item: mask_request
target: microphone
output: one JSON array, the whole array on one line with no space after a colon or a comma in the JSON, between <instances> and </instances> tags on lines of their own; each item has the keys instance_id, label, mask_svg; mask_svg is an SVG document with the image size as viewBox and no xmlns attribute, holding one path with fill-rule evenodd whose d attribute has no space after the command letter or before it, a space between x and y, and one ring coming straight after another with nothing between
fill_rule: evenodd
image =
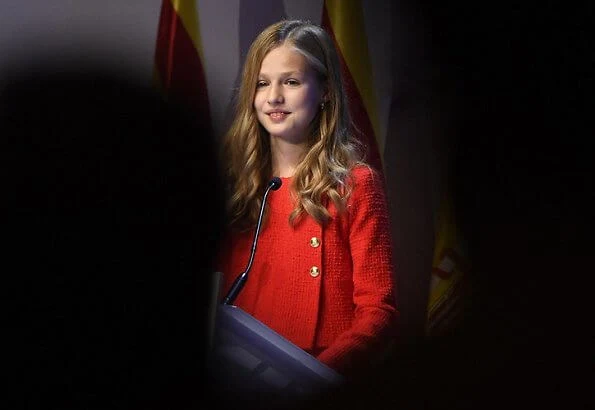
<instances>
[{"instance_id":1,"label":"microphone","mask_svg":"<svg viewBox=\"0 0 595 410\"><path fill-rule=\"evenodd\" d=\"M278 190L282 184L282 180L278 177L273 177L269 182L265 191L262 202L259 215L256 226L250 257L246 269L236 278L223 302L224 305L228 305L233 304L234 301L243 287L248 277L248 273L251 269L255 253L265 205L270 190Z\"/></svg>"}]
</instances>

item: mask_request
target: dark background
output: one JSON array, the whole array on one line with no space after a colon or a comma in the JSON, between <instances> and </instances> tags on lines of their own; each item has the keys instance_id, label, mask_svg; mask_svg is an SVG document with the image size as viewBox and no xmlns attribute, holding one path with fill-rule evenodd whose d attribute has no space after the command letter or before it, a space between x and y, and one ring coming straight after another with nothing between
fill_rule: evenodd
<instances>
[{"instance_id":1,"label":"dark background","mask_svg":"<svg viewBox=\"0 0 595 410\"><path fill-rule=\"evenodd\" d=\"M445 128L435 134L434 146L445 147L451 155L448 161L454 184L453 197L459 226L470 247L471 264L470 289L462 322L442 337L412 345L394 365L398 376L389 383L396 390L386 396L397 402L401 392L418 404L450 407L553 404L563 406L586 402L584 372L589 368L588 342L592 339L583 322L588 302L587 288L592 198L592 121L588 112L593 79L593 54L589 49L592 6L586 2L492 3L454 1L444 2L400 2L396 13L406 18L403 33L417 33L413 41L395 39L410 45L394 50L398 68L404 97L417 102L423 94L427 100L412 106L409 118L429 116ZM442 103L449 121L440 121L445 111L435 109ZM423 284L410 290L422 294ZM409 127L412 136L418 128Z\"/></svg>"}]
</instances>

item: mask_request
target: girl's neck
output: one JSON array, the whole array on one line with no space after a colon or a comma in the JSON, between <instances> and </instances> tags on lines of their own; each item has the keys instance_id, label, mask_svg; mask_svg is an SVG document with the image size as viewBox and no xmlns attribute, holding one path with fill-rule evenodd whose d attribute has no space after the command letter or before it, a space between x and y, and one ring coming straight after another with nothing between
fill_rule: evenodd
<instances>
[{"instance_id":1,"label":"girl's neck","mask_svg":"<svg viewBox=\"0 0 595 410\"><path fill-rule=\"evenodd\" d=\"M284 178L292 177L296 169L303 158L305 151L305 144L296 145L288 143L277 138L271 138L271 155L273 175Z\"/></svg>"}]
</instances>

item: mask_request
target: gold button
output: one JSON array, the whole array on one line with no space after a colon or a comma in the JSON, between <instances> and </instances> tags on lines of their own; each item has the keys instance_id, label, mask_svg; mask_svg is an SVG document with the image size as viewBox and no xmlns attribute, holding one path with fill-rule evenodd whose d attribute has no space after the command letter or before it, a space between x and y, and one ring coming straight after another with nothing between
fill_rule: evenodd
<instances>
[{"instance_id":1,"label":"gold button","mask_svg":"<svg viewBox=\"0 0 595 410\"><path fill-rule=\"evenodd\" d=\"M312 237L310 240L310 244L313 248L317 248L320 244L320 242L318 238L316 237Z\"/></svg>"},{"instance_id":2,"label":"gold button","mask_svg":"<svg viewBox=\"0 0 595 410\"><path fill-rule=\"evenodd\" d=\"M315 266L312 266L310 270L310 275L313 277L317 277L320 273L319 268Z\"/></svg>"}]
</instances>

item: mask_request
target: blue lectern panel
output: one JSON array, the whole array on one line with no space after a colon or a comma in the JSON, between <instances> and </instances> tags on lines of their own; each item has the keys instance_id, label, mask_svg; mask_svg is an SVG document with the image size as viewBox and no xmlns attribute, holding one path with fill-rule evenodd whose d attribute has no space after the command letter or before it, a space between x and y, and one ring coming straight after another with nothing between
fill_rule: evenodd
<instances>
[{"instance_id":1,"label":"blue lectern panel","mask_svg":"<svg viewBox=\"0 0 595 410\"><path fill-rule=\"evenodd\" d=\"M337 386L343 382L342 376L238 307L229 305L217 306L212 361L214 375L220 385L234 391L274 391L287 394L307 395L322 391L329 387Z\"/></svg>"}]
</instances>

